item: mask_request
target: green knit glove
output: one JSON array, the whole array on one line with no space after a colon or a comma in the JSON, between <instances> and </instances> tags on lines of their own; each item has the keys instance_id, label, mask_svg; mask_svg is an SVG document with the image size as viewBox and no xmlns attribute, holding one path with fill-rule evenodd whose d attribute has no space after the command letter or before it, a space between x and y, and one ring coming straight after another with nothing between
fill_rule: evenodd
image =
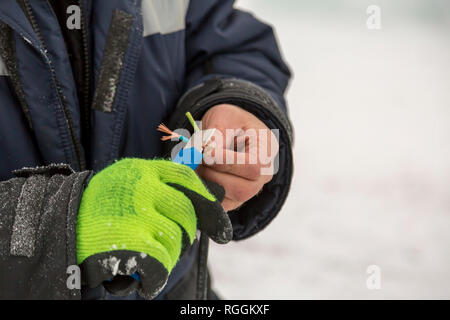
<instances>
[{"instance_id":1,"label":"green knit glove","mask_svg":"<svg viewBox=\"0 0 450 320\"><path fill-rule=\"evenodd\" d=\"M93 288L103 282L106 288L118 295L127 295L137 288L143 297L152 298L162 290L170 273L182 254L194 241L197 230L197 226L215 241L219 243L225 243L231 240L232 234L231 222L219 202L193 170L187 166L166 160L147 160L130 158L121 160L104 169L92 178L83 194L79 210L77 225L77 258L82 270L82 282ZM127 275L139 274L139 281L135 281ZM223 198L223 189L219 193ZM114 282L108 280L114 277Z\"/></svg>"}]
</instances>

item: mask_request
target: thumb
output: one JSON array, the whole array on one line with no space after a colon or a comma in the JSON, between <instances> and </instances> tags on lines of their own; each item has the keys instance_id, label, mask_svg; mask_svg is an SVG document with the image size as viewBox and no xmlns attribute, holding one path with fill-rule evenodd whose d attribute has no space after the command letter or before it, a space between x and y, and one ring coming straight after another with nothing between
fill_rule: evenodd
<instances>
[{"instance_id":1,"label":"thumb","mask_svg":"<svg viewBox=\"0 0 450 320\"><path fill-rule=\"evenodd\" d=\"M221 203L223 200L225 196L225 190L220 184L207 180L201 179L203 183L207 188L209 190L211 194L213 194L217 201Z\"/></svg>"},{"instance_id":2,"label":"thumb","mask_svg":"<svg viewBox=\"0 0 450 320\"><path fill-rule=\"evenodd\" d=\"M193 191L181 185L173 183L166 183L170 186L184 193L191 201L194 207L197 217L198 223L198 227L201 231L206 233L214 242L221 244L225 244L232 240L233 234L233 230L231 222L227 214L224 210L221 204L225 194L223 187L213 182L201 180L210 192L212 194L216 197L216 201L212 201Z\"/></svg>"}]
</instances>

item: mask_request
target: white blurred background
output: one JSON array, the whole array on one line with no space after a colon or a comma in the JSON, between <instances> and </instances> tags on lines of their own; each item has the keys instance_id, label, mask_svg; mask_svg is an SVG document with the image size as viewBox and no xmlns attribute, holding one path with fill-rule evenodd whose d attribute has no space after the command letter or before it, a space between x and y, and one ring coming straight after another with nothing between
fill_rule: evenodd
<instances>
[{"instance_id":1,"label":"white blurred background","mask_svg":"<svg viewBox=\"0 0 450 320\"><path fill-rule=\"evenodd\" d=\"M294 74L287 95L291 117L295 130L295 174L290 196L279 216L264 231L250 239L225 246L211 245L210 258L214 287L221 297L227 299L378 299L450 298L450 1L446 0L276 0L240 0L237 5L275 26L281 48ZM370 4L381 7L381 30L369 30L365 24L368 17L366 10ZM366 285L368 265L378 265L381 271L381 289L369 290Z\"/></svg>"}]
</instances>

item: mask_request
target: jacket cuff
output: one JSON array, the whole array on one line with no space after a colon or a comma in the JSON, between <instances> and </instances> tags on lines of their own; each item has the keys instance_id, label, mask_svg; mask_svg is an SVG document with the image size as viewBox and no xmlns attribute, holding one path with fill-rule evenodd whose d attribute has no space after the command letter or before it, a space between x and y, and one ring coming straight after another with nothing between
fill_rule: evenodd
<instances>
[{"instance_id":1,"label":"jacket cuff","mask_svg":"<svg viewBox=\"0 0 450 320\"><path fill-rule=\"evenodd\" d=\"M91 175L91 171L75 172L66 164L54 164L45 167L25 168L13 171L16 177L6 182L12 186L17 185L17 192L11 192L10 197L16 199L17 204L8 209L0 210L0 216L9 216L10 225L6 229L7 236L0 234L0 238L10 239L9 254L4 256L0 255L0 269L5 265L15 271L14 276L0 286L4 288L15 288L8 292L0 292L0 297L4 296L25 299L80 299L80 289L75 286L71 289L66 284L68 266L77 265L76 252L76 227L78 210L83 191ZM21 282L23 286L16 285Z\"/></svg>"},{"instance_id":2,"label":"jacket cuff","mask_svg":"<svg viewBox=\"0 0 450 320\"><path fill-rule=\"evenodd\" d=\"M182 96L168 124L172 128L186 128L190 127L184 113L189 111L195 119L201 119L208 109L219 104L232 104L240 107L253 114L266 124L269 129L279 129L279 169L271 181L264 186L260 193L248 201L238 209L228 212L233 225L233 240L240 240L250 237L266 227L276 216L287 198L291 183L293 171L293 158L292 154L293 132L289 119L272 97L262 88L252 83L238 79L229 79L216 78L207 81L191 89ZM168 144L167 147L171 148L174 144Z\"/></svg>"}]
</instances>

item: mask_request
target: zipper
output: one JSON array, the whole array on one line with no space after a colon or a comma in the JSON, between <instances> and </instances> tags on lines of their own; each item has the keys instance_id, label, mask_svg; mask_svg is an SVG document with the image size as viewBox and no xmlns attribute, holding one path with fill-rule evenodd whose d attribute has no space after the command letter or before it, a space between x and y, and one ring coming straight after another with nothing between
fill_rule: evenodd
<instances>
[{"instance_id":1,"label":"zipper","mask_svg":"<svg viewBox=\"0 0 450 320\"><path fill-rule=\"evenodd\" d=\"M49 58L46 54L47 50L46 46L36 20L30 4L28 0L22 0L26 13L31 25L39 40L44 50L40 52L45 56L46 60L50 67L52 78L56 86L57 92L62 105L62 108L66 118L71 136L75 151L77 163L81 172L86 169L86 165L85 160L81 153L81 143L77 138L73 126L73 122L69 109L68 111L67 103L63 94L62 89L56 76L56 71L53 64Z\"/></svg>"},{"instance_id":2,"label":"zipper","mask_svg":"<svg viewBox=\"0 0 450 320\"><path fill-rule=\"evenodd\" d=\"M84 5L84 0L79 0L79 5L81 13L81 29L83 45L83 58L84 68L83 72L84 76L83 97L83 102L84 104L82 118L83 129L83 133L86 138L84 142L86 143L85 148L87 155L90 151L90 137L91 133L90 118L90 108L91 80L91 65L89 51L87 30L87 26L86 9Z\"/></svg>"}]
</instances>

